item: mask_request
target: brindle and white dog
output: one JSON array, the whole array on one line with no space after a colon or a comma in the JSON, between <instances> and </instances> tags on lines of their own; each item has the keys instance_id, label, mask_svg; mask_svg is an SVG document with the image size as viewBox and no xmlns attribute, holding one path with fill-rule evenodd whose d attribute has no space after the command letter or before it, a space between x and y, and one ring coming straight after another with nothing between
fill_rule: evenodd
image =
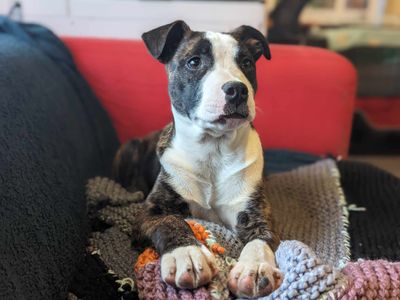
<instances>
[{"instance_id":1,"label":"brindle and white dog","mask_svg":"<svg viewBox=\"0 0 400 300\"><path fill-rule=\"evenodd\" d=\"M270 51L265 37L257 30L248 26L242 26L229 33L201 32L192 31L183 21L177 21L142 34L142 38L151 54L166 66L169 83L169 93L172 105L173 122L162 131L141 140L130 141L120 148L114 162L115 176L124 186L146 190L156 181L146 200L146 208L138 222L136 236L150 240L161 255L161 266L162 278L166 283L181 288L194 288L207 284L217 272L213 255L197 241L184 219L192 216L221 224L235 231L245 245L238 261L229 276L229 290L238 297L255 297L268 295L282 283L282 275L276 267L274 252L280 240L274 232L269 204L262 191L263 153L258 134L252 125L255 115L255 105L254 96L257 88L255 63L262 55L270 60Z\"/></svg>"}]
</instances>

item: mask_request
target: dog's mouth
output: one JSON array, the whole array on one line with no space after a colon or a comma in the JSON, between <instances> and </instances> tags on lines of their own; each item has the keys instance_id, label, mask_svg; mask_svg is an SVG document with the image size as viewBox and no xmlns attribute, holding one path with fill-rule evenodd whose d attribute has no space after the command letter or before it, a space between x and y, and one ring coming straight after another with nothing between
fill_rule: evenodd
<instances>
[{"instance_id":1,"label":"dog's mouth","mask_svg":"<svg viewBox=\"0 0 400 300\"><path fill-rule=\"evenodd\" d=\"M216 123L225 124L228 119L247 119L248 115L248 113L243 114L236 112L229 114L220 115L218 119L214 121Z\"/></svg>"}]
</instances>

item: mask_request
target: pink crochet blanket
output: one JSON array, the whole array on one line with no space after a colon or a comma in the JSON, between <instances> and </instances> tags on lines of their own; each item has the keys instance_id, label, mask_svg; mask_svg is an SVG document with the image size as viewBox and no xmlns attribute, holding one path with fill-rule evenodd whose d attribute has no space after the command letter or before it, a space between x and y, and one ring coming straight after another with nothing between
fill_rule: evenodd
<instances>
[{"instance_id":1,"label":"pink crochet blanket","mask_svg":"<svg viewBox=\"0 0 400 300\"><path fill-rule=\"evenodd\" d=\"M348 289L341 299L345 300L368 299L400 299L400 262L390 262L383 260L377 260L373 261L369 260L358 260L360 261L348 263L342 271L346 275L350 278L350 284Z\"/></svg>"}]
</instances>

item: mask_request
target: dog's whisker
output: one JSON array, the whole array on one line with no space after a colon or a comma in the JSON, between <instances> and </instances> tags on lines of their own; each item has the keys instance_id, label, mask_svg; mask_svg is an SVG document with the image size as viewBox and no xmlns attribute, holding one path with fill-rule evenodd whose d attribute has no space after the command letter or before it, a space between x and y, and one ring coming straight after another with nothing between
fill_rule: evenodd
<instances>
[{"instance_id":1,"label":"dog's whisker","mask_svg":"<svg viewBox=\"0 0 400 300\"><path fill-rule=\"evenodd\" d=\"M259 107L260 106L255 106L255 109L257 112L264 113L264 110Z\"/></svg>"}]
</instances>

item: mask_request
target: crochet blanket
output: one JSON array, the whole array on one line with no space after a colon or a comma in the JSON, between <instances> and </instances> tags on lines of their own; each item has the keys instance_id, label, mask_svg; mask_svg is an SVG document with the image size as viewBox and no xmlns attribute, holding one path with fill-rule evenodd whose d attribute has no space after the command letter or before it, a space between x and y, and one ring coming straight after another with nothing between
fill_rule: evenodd
<instances>
[{"instance_id":1,"label":"crochet blanket","mask_svg":"<svg viewBox=\"0 0 400 300\"><path fill-rule=\"evenodd\" d=\"M336 164L331 160L325 160L317 163L288 172L271 175L266 182L267 197L271 203L280 235L284 239L294 239L299 240L282 242L276 254L278 265L285 274L284 284L266 299L281 299L303 297L310 299L324 295L338 295L342 293L347 282L336 268L347 262L349 255L345 203L340 187ZM133 290L135 276L133 266L138 253L131 249L129 236L135 216L141 211L142 192L130 193L114 182L105 178L97 178L90 181L87 188L89 211L92 217L111 225L106 231L93 233L90 250L100 252L101 259L109 266L120 280L120 291ZM159 263L155 261L144 266L137 274L137 287L142 298L165 298L187 299L230 298L224 282L229 268L227 261L238 256L242 246L233 234L223 227L203 221L203 225L215 235L217 240L227 250L225 255L219 258L221 273L210 286L218 287L208 291L204 288L192 291L176 291L159 280ZM318 258L313 252L318 252Z\"/></svg>"}]
</instances>

